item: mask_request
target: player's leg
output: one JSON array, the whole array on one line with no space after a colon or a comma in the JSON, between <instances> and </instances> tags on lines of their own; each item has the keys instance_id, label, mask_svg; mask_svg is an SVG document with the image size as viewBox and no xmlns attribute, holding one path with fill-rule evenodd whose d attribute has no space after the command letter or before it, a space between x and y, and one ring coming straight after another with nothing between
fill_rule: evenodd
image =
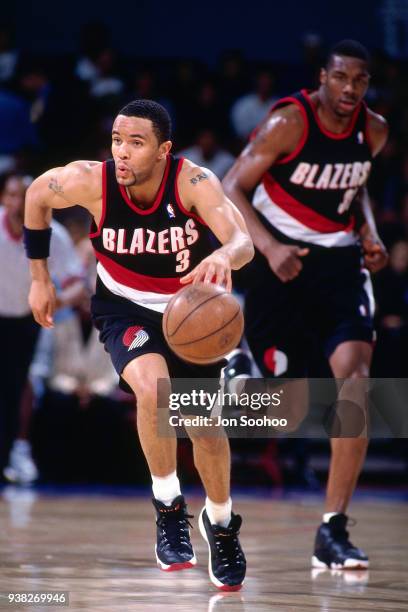
<instances>
[{"instance_id":1,"label":"player's leg","mask_svg":"<svg viewBox=\"0 0 408 612\"><path fill-rule=\"evenodd\" d=\"M157 382L159 378L163 381L169 380L169 374L166 362L162 355L153 353L141 355L126 365L122 373L122 377L127 383L135 394L137 401L137 428L140 441L151 474L156 477L163 478L172 473L176 470L176 438L174 432L162 437L158 436L159 426L158 397Z\"/></svg>"},{"instance_id":2,"label":"player's leg","mask_svg":"<svg viewBox=\"0 0 408 612\"><path fill-rule=\"evenodd\" d=\"M246 570L246 560L239 541L239 531L242 521L241 516L232 513L232 501L230 495L230 451L228 438L223 430L217 426L217 434L201 431L197 428L191 428L187 429L193 444L194 462L206 492L206 502L199 518L199 526L201 534L208 544L209 552L209 575L213 584L222 590L231 591L240 589L244 581Z\"/></svg>"},{"instance_id":3,"label":"player's leg","mask_svg":"<svg viewBox=\"0 0 408 612\"><path fill-rule=\"evenodd\" d=\"M304 322L304 304L303 287L297 280L285 284L270 272L263 277L263 283L248 290L245 300L245 335L253 357L264 381L269 381L272 388L279 382L273 379L280 379L279 384L285 379L291 379L285 385L285 394L284 413L287 423L284 431L288 433L297 429L308 412L308 390L305 380L309 350L309 345Z\"/></svg>"},{"instance_id":4,"label":"player's leg","mask_svg":"<svg viewBox=\"0 0 408 612\"><path fill-rule=\"evenodd\" d=\"M316 535L315 548L312 563L314 567L324 567L352 569L368 568L369 564L368 556L350 542L346 528L348 518L346 512L364 462L368 445L368 439L365 432L365 386L364 381L368 374L371 360L372 348L368 343L357 341L349 341L339 345L330 358L330 364L336 379L345 379L343 385L348 387L342 399L342 389L339 390L339 404L345 400L346 411L342 418L354 419L352 426L363 433L362 437L331 438L331 457L323 521ZM350 414L350 408L354 403L356 415ZM341 421L342 415L338 415Z\"/></svg>"},{"instance_id":5,"label":"player's leg","mask_svg":"<svg viewBox=\"0 0 408 612\"><path fill-rule=\"evenodd\" d=\"M372 348L369 343L358 341L348 341L337 346L329 361L335 378L341 381L342 387L339 391L339 404L342 401L355 403L355 415L350 415L347 409L344 415L339 414L339 419L354 419L354 423L345 423L349 432L354 425L356 437L349 437L331 438L331 446L332 454L326 496L325 511L345 513L349 503L364 461L368 445L368 440L366 430L365 398L366 392L366 385L365 380L368 378L372 354ZM357 437L360 432L363 437Z\"/></svg>"},{"instance_id":6,"label":"player's leg","mask_svg":"<svg viewBox=\"0 0 408 612\"><path fill-rule=\"evenodd\" d=\"M331 457L323 521L317 533L312 564L316 567L355 568L366 568L369 564L367 555L350 543L346 529L348 518L346 513L348 505L360 474L368 446L366 404L366 391L372 355L373 326L372 315L372 290L366 273L359 268L359 254L350 250L341 254L341 262L337 268L334 260L333 287L326 305L327 312L333 316L333 323L326 339L326 351L333 374L337 380L338 389L337 414L336 421L343 433L343 437L331 437Z\"/></svg>"},{"instance_id":7,"label":"player's leg","mask_svg":"<svg viewBox=\"0 0 408 612\"><path fill-rule=\"evenodd\" d=\"M207 543L209 551L209 573L212 583L221 590L226 591L239 590L244 582L246 570L246 560L239 541L239 530L243 519L232 511L232 501L230 495L230 480L231 462L229 440L223 428L217 425L213 417L213 425L194 426L183 424L192 442L194 463L206 492L206 503L200 514L199 521L200 532ZM183 379L188 378L194 387L201 386L200 379L205 379L205 391L218 392L221 369L225 362L218 364L204 366L182 363L173 357L172 362L174 374ZM186 408L186 412L193 412L192 407Z\"/></svg>"},{"instance_id":8,"label":"player's leg","mask_svg":"<svg viewBox=\"0 0 408 612\"><path fill-rule=\"evenodd\" d=\"M174 431L171 427L162 427L162 435L160 435L160 418L158 402L158 380L161 380L162 392L166 393L162 386L168 381L168 394L170 390L169 372L164 358L161 354L150 353L141 355L128 363L122 371L122 377L133 391L137 400L137 426L140 442L153 480L153 502L157 515L157 534L156 557L159 567L166 572L194 567L197 561L190 542L188 515L185 500L181 494L180 485L176 471L176 439ZM167 411L163 417L168 418Z\"/></svg>"},{"instance_id":9,"label":"player's leg","mask_svg":"<svg viewBox=\"0 0 408 612\"><path fill-rule=\"evenodd\" d=\"M163 390L165 395L170 392L169 373L165 357L166 349L161 329L161 314L114 297L107 300L94 296L92 300L92 313L94 322L100 333L100 339L108 353L117 372L121 377L121 385L126 391L135 393L137 405L137 423L141 445L152 475L154 497L153 502L157 516L157 533L156 558L160 568L167 571L191 567L197 563L189 538L189 517L176 473L176 440L174 432L168 422L168 397L160 397L160 405L163 409L163 413L158 414L158 380L161 379L168 388ZM163 416L160 426L159 433L159 416Z\"/></svg>"}]
</instances>

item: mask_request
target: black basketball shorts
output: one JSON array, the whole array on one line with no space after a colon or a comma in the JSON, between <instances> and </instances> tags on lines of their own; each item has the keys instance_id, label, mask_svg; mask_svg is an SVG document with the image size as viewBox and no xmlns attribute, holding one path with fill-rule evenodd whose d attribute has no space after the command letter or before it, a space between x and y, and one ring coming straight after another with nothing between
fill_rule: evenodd
<instances>
[{"instance_id":1,"label":"black basketball shorts","mask_svg":"<svg viewBox=\"0 0 408 612\"><path fill-rule=\"evenodd\" d=\"M99 337L110 357L119 377L128 363L139 356L150 353L160 354L165 358L171 378L185 378L194 379L205 378L219 380L221 370L226 364L225 359L211 365L197 365L186 362L176 356L169 348L162 332L162 314L153 310L137 305L126 299L112 294L106 289L101 287L99 281L96 294L91 299L91 313L94 324L99 331ZM127 391L131 391L125 381L121 377L120 386Z\"/></svg>"},{"instance_id":2,"label":"black basketball shorts","mask_svg":"<svg viewBox=\"0 0 408 612\"><path fill-rule=\"evenodd\" d=\"M281 282L270 269L265 259L258 254L254 262L251 286L246 290L245 311L246 338L255 360L263 376L272 377L277 376L294 377L331 375L326 362L338 345L346 341L357 340L373 343L374 337L373 320L374 302L369 272L363 268L360 247L312 248L307 256L302 258L303 269L297 278L286 283ZM322 359L326 364L326 371L322 364Z\"/></svg>"}]
</instances>

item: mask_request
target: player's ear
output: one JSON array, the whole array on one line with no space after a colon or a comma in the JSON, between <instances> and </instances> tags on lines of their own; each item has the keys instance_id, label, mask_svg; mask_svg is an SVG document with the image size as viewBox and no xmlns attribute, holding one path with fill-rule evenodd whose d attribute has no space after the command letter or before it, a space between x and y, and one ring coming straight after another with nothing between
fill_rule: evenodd
<instances>
[{"instance_id":1,"label":"player's ear","mask_svg":"<svg viewBox=\"0 0 408 612\"><path fill-rule=\"evenodd\" d=\"M172 142L170 141L165 141L159 145L159 159L164 159L169 153L172 147Z\"/></svg>"},{"instance_id":2,"label":"player's ear","mask_svg":"<svg viewBox=\"0 0 408 612\"><path fill-rule=\"evenodd\" d=\"M319 80L321 85L322 85L326 84L327 80L327 71L325 68L321 68L320 71Z\"/></svg>"}]
</instances>

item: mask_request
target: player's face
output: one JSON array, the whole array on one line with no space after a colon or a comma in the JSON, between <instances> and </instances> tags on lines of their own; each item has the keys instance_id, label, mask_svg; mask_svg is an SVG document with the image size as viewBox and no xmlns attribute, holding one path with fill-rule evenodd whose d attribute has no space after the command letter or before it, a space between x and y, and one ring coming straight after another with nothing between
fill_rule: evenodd
<instances>
[{"instance_id":1,"label":"player's face","mask_svg":"<svg viewBox=\"0 0 408 612\"><path fill-rule=\"evenodd\" d=\"M170 141L159 144L157 137L153 130L152 122L148 119L118 115L112 129L112 155L115 162L116 178L120 185L129 186L137 185L149 180L157 163L166 157L171 145Z\"/></svg>"},{"instance_id":2,"label":"player's face","mask_svg":"<svg viewBox=\"0 0 408 612\"><path fill-rule=\"evenodd\" d=\"M357 58L334 55L327 69L322 69L320 77L320 81L325 95L324 97L326 102L334 113L340 117L347 117L352 115L356 107L363 98L368 88L370 76L368 71L366 62Z\"/></svg>"},{"instance_id":3,"label":"player's face","mask_svg":"<svg viewBox=\"0 0 408 612\"><path fill-rule=\"evenodd\" d=\"M6 182L1 199L7 212L7 214L15 220L23 223L24 215L24 204L25 200L26 186L21 178L17 177L10 177Z\"/></svg>"}]
</instances>

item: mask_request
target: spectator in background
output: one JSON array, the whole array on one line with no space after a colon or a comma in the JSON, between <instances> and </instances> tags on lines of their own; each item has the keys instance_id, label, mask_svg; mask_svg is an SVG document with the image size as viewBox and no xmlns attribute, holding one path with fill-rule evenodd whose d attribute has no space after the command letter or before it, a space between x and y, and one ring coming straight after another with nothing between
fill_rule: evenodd
<instances>
[{"instance_id":1,"label":"spectator in background","mask_svg":"<svg viewBox=\"0 0 408 612\"><path fill-rule=\"evenodd\" d=\"M68 308L62 309L55 315L55 329L41 329L40 337L30 370L30 375L38 392L39 406L57 404L63 401L66 408L87 408L91 402L112 396L118 389L118 377L108 356L98 338L98 333L92 324L90 314L90 296L96 289L96 263L92 247L88 237L90 218L86 211L79 209L70 212L65 221L65 226L69 233L82 266L88 291L83 300L76 304L77 309Z\"/></svg>"},{"instance_id":2,"label":"spectator in background","mask_svg":"<svg viewBox=\"0 0 408 612\"><path fill-rule=\"evenodd\" d=\"M98 73L96 77L91 81L90 92L91 96L99 101L105 108L110 109L117 106L118 101L124 90L124 82L118 74L116 52L111 48L104 48L96 58L95 63Z\"/></svg>"},{"instance_id":3,"label":"spectator in background","mask_svg":"<svg viewBox=\"0 0 408 612\"><path fill-rule=\"evenodd\" d=\"M234 157L220 146L217 134L213 128L204 128L199 131L194 145L180 152L180 155L189 159L194 163L200 166L206 167L210 170L221 180L230 168L234 162Z\"/></svg>"},{"instance_id":4,"label":"spectator in background","mask_svg":"<svg viewBox=\"0 0 408 612\"><path fill-rule=\"evenodd\" d=\"M236 101L231 110L231 120L234 132L242 140L246 140L254 128L261 123L270 110L277 98L273 96L274 82L274 78L269 70L263 69L257 72L255 79L255 87L254 91L243 96Z\"/></svg>"},{"instance_id":5,"label":"spectator in background","mask_svg":"<svg viewBox=\"0 0 408 612\"><path fill-rule=\"evenodd\" d=\"M145 99L156 100L163 106L164 106L171 116L173 128L175 126L176 122L175 110L174 105L170 98L163 94L162 89L158 82L155 71L149 68L144 68L140 71L131 79L131 85L125 95L123 101L123 106L135 99Z\"/></svg>"},{"instance_id":6,"label":"spectator in background","mask_svg":"<svg viewBox=\"0 0 408 612\"><path fill-rule=\"evenodd\" d=\"M250 84L248 77L246 64L242 55L241 50L228 50L220 57L218 71L219 90L222 101L226 108L231 108L232 104L240 97L244 95L248 91Z\"/></svg>"},{"instance_id":7,"label":"spectator in background","mask_svg":"<svg viewBox=\"0 0 408 612\"><path fill-rule=\"evenodd\" d=\"M110 43L110 36L109 31L105 24L96 21L87 23L82 27L80 35L80 55L75 68L75 73L78 78L84 81L92 82L100 76L100 72L97 63L97 59L103 50L109 47Z\"/></svg>"},{"instance_id":8,"label":"spectator in background","mask_svg":"<svg viewBox=\"0 0 408 612\"><path fill-rule=\"evenodd\" d=\"M380 272L375 280L377 303L378 341L382 347L382 351L377 351L374 363L374 375L385 377L404 378L408 376L408 364L407 360L408 348L408 242L402 240L395 243L390 250L389 266Z\"/></svg>"},{"instance_id":9,"label":"spectator in background","mask_svg":"<svg viewBox=\"0 0 408 612\"><path fill-rule=\"evenodd\" d=\"M187 146L191 141L191 130L196 128L197 112L195 108L197 91L201 81L202 69L200 65L191 60L180 60L176 65L169 84L169 95L174 104L177 129L176 138L177 146L182 147Z\"/></svg>"},{"instance_id":10,"label":"spectator in background","mask_svg":"<svg viewBox=\"0 0 408 612\"><path fill-rule=\"evenodd\" d=\"M189 107L184 110L183 114L178 113L178 142L179 146L188 145L191 141L191 135L195 133L197 129L197 124L204 126L211 126L219 135L222 139L226 139L230 135L230 131L228 119L228 109L223 105L215 79L206 77L199 83Z\"/></svg>"},{"instance_id":11,"label":"spectator in background","mask_svg":"<svg viewBox=\"0 0 408 612\"><path fill-rule=\"evenodd\" d=\"M318 84L320 68L324 60L324 55L322 47L322 40L320 35L315 32L307 32L302 36L303 59L303 65L302 69L303 75L302 82L304 87L314 89Z\"/></svg>"},{"instance_id":12,"label":"spectator in background","mask_svg":"<svg viewBox=\"0 0 408 612\"><path fill-rule=\"evenodd\" d=\"M14 44L14 28L9 24L2 23L0 26L0 84L3 85L8 82L11 81L14 76L18 58L18 52Z\"/></svg>"},{"instance_id":13,"label":"spectator in background","mask_svg":"<svg viewBox=\"0 0 408 612\"><path fill-rule=\"evenodd\" d=\"M30 106L24 99L14 93L4 90L0 90L0 175L3 175L14 170L18 167L21 156L24 151L38 148L38 140L36 128L31 121L30 114Z\"/></svg>"},{"instance_id":14,"label":"spectator in background","mask_svg":"<svg viewBox=\"0 0 408 612\"><path fill-rule=\"evenodd\" d=\"M1 193L0 222L0 257L2 268L0 279L0 334L3 346L7 348L0 357L0 470L4 465L9 452L9 463L4 471L7 479L19 482L29 482L37 478L37 471L31 455L31 447L28 439L19 437L19 433L28 431L27 421L30 417L29 411L20 412L22 393L26 386L27 374L32 358L39 328L32 318L28 301L28 294L30 286L30 274L22 239L25 192L33 179L21 175L13 174L6 179ZM72 243L67 232L59 223L52 221L53 239L50 256L51 274L61 288L56 300L59 308L76 303L83 295L84 285L81 263L75 255Z\"/></svg>"},{"instance_id":15,"label":"spectator in background","mask_svg":"<svg viewBox=\"0 0 408 612\"><path fill-rule=\"evenodd\" d=\"M45 65L40 61L32 58L24 60L18 70L18 81L21 93L30 105L30 118L33 123L38 123L46 109L49 96L52 88Z\"/></svg>"},{"instance_id":16,"label":"spectator in background","mask_svg":"<svg viewBox=\"0 0 408 612\"><path fill-rule=\"evenodd\" d=\"M58 73L51 79L49 69L45 62L34 57L24 58L18 70L17 84L20 95L29 108L30 121L38 137L40 157L32 160L33 171L37 172L42 170L42 163L46 163L47 159L58 165L64 163L72 147L84 146L92 126L91 120L94 120L94 110L90 108L88 95L81 83L73 78L72 74L66 72ZM62 115L65 121L60 121Z\"/></svg>"},{"instance_id":17,"label":"spectator in background","mask_svg":"<svg viewBox=\"0 0 408 612\"><path fill-rule=\"evenodd\" d=\"M222 138L228 137L229 133L228 112L228 108L224 105L219 93L218 84L214 78L207 78L203 80L198 89L194 105L192 110L193 114L192 128L196 131L198 122L203 126L212 126Z\"/></svg>"}]
</instances>

